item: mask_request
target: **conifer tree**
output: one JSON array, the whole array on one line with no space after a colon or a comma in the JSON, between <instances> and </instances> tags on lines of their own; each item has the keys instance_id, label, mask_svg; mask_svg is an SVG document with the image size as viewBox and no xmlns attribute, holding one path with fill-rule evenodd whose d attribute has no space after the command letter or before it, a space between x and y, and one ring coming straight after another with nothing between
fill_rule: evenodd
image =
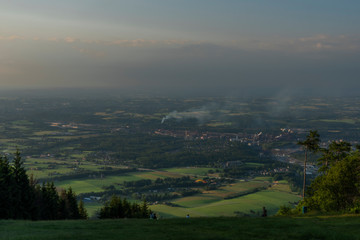
<instances>
[{"instance_id":1,"label":"conifer tree","mask_svg":"<svg viewBox=\"0 0 360 240\"><path fill-rule=\"evenodd\" d=\"M53 182L49 183L50 182L46 183L43 183L43 185L41 189L41 218L45 220L53 220L58 219L59 205L59 196L57 192Z\"/></svg>"},{"instance_id":2,"label":"conifer tree","mask_svg":"<svg viewBox=\"0 0 360 240\"><path fill-rule=\"evenodd\" d=\"M145 200L144 201L142 205L136 203L132 203L132 204L125 199L122 200L121 198L114 195L111 198L109 202L108 200L100 210L99 217L100 219L111 218L147 218L149 214L149 212L147 204Z\"/></svg>"},{"instance_id":3,"label":"conifer tree","mask_svg":"<svg viewBox=\"0 0 360 240\"><path fill-rule=\"evenodd\" d=\"M66 200L66 190L62 189L60 193L58 207L59 205L58 218L59 219L68 219L69 217L69 215Z\"/></svg>"},{"instance_id":4,"label":"conifer tree","mask_svg":"<svg viewBox=\"0 0 360 240\"><path fill-rule=\"evenodd\" d=\"M327 148L320 149L321 153L322 151L322 155L318 160L318 164L321 165L320 170L319 168L320 172L324 172L327 173L331 166L345 158L350 154L351 150L351 144L345 141L337 142L339 141L332 141L329 145L329 147Z\"/></svg>"},{"instance_id":5,"label":"conifer tree","mask_svg":"<svg viewBox=\"0 0 360 240\"><path fill-rule=\"evenodd\" d=\"M314 131L310 131L308 135L306 136L306 140L302 141L299 141L298 144L303 146L305 153L304 165L303 187L302 194L303 198L305 197L306 181L306 168L308 152L317 152L319 149L319 144L320 140L318 132L316 130Z\"/></svg>"},{"instance_id":6,"label":"conifer tree","mask_svg":"<svg viewBox=\"0 0 360 240\"><path fill-rule=\"evenodd\" d=\"M335 163L342 160L343 159L347 156L348 156L350 151L351 151L351 144L345 141L338 142L336 141L332 141L328 149L332 156L333 164L335 161Z\"/></svg>"},{"instance_id":7,"label":"conifer tree","mask_svg":"<svg viewBox=\"0 0 360 240\"><path fill-rule=\"evenodd\" d=\"M145 198L144 197L141 207L141 217L143 218L147 218L149 215L149 211L150 213L148 205Z\"/></svg>"},{"instance_id":8,"label":"conifer tree","mask_svg":"<svg viewBox=\"0 0 360 240\"><path fill-rule=\"evenodd\" d=\"M21 157L18 149L17 149L14 156L12 168L12 172L14 179L14 197L13 204L14 212L13 219L31 219L31 212L29 211L32 207L33 202L34 198L32 190L29 183L29 179L23 166L23 161Z\"/></svg>"},{"instance_id":9,"label":"conifer tree","mask_svg":"<svg viewBox=\"0 0 360 240\"><path fill-rule=\"evenodd\" d=\"M0 219L8 219L13 217L13 213L14 209L12 205L14 198L14 179L11 172L11 168L8 160L6 156L0 156Z\"/></svg>"},{"instance_id":10,"label":"conifer tree","mask_svg":"<svg viewBox=\"0 0 360 240\"><path fill-rule=\"evenodd\" d=\"M68 218L71 219L79 219L80 217L79 210L75 193L73 192L71 187L70 186L66 192L66 202L67 206L66 206L68 210Z\"/></svg>"},{"instance_id":11,"label":"conifer tree","mask_svg":"<svg viewBox=\"0 0 360 240\"><path fill-rule=\"evenodd\" d=\"M124 198L122 202L123 209L123 213L124 217L129 218L132 216L131 206L129 202L128 202L126 198Z\"/></svg>"},{"instance_id":12,"label":"conifer tree","mask_svg":"<svg viewBox=\"0 0 360 240\"><path fill-rule=\"evenodd\" d=\"M86 208L85 210L84 202L81 200L80 200L78 209L79 213L81 219L88 219L88 214Z\"/></svg>"},{"instance_id":13,"label":"conifer tree","mask_svg":"<svg viewBox=\"0 0 360 240\"><path fill-rule=\"evenodd\" d=\"M60 191L60 196L53 183L43 183L42 186L38 185L33 177L29 178L23 165L24 163L20 156L20 152L17 150L14 156L13 164L10 164L6 156L0 156L0 219L21 219L44 220L67 219L75 219L86 218L87 214L83 204L78 205L76 195L71 189Z\"/></svg>"}]
</instances>

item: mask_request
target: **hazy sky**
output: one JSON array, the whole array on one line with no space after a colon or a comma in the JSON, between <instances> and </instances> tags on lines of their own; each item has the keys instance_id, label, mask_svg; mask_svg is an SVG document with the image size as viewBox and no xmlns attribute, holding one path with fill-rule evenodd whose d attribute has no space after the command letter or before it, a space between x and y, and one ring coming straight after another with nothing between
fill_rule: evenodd
<instances>
[{"instance_id":1,"label":"hazy sky","mask_svg":"<svg viewBox=\"0 0 360 240\"><path fill-rule=\"evenodd\" d=\"M147 90L155 92L167 92L236 95L244 93L274 91L280 93L310 90L314 93L343 93L360 94L360 0L162 0L64 0L60 1L42 0L0 0L0 89L21 88L37 89L42 88L105 88L127 90Z\"/></svg>"}]
</instances>

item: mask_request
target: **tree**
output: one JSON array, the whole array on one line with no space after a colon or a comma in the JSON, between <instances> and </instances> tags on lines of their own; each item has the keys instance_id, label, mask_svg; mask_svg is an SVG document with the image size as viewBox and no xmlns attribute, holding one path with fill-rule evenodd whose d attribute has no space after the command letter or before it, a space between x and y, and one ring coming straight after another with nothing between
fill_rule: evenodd
<instances>
[{"instance_id":1,"label":"tree","mask_svg":"<svg viewBox=\"0 0 360 240\"><path fill-rule=\"evenodd\" d=\"M329 168L329 164L332 160L333 156L329 149L325 148L321 148L320 151L322 154L322 156L316 161L318 161L318 165L320 165L319 171L321 172L325 172L326 173Z\"/></svg>"},{"instance_id":2,"label":"tree","mask_svg":"<svg viewBox=\"0 0 360 240\"><path fill-rule=\"evenodd\" d=\"M88 215L87 211L84 206L84 202L81 200L80 200L78 209L79 213L81 219L88 219Z\"/></svg>"},{"instance_id":3,"label":"tree","mask_svg":"<svg viewBox=\"0 0 360 240\"><path fill-rule=\"evenodd\" d=\"M41 209L40 216L41 214L41 219L48 220L53 220L58 219L59 207L59 196L53 182L49 183L44 183L43 184L41 188L41 200L40 198L41 205Z\"/></svg>"},{"instance_id":4,"label":"tree","mask_svg":"<svg viewBox=\"0 0 360 240\"><path fill-rule=\"evenodd\" d=\"M84 218L86 214L83 204L79 206L78 205L75 193L70 188L61 192L60 197L53 183L43 183L42 186L38 185L33 177L29 178L23 165L24 163L20 155L18 149L14 155L13 164L10 164L6 156L0 156L0 219L21 219L44 220L67 219L77 219Z\"/></svg>"},{"instance_id":5,"label":"tree","mask_svg":"<svg viewBox=\"0 0 360 240\"><path fill-rule=\"evenodd\" d=\"M62 219L80 219L79 207L78 206L76 196L71 187L69 187L68 190L62 190L60 196L59 205L59 218Z\"/></svg>"},{"instance_id":6,"label":"tree","mask_svg":"<svg viewBox=\"0 0 360 240\"><path fill-rule=\"evenodd\" d=\"M149 216L150 211L147 203L145 198L144 197L143 202L141 206L141 217L146 218Z\"/></svg>"},{"instance_id":7,"label":"tree","mask_svg":"<svg viewBox=\"0 0 360 240\"><path fill-rule=\"evenodd\" d=\"M11 168L14 179L14 185L13 192L14 196L13 203L14 212L13 219L31 219L31 208L33 207L33 203L34 197L33 192L30 186L29 179L23 166L23 161L21 157L18 149L17 149L14 156L12 168Z\"/></svg>"},{"instance_id":8,"label":"tree","mask_svg":"<svg viewBox=\"0 0 360 240\"><path fill-rule=\"evenodd\" d=\"M105 203L104 207L100 209L100 214L99 218L103 219L106 218L124 218L125 216L125 212L123 206L123 202L121 198L114 195L113 195L110 200Z\"/></svg>"},{"instance_id":9,"label":"tree","mask_svg":"<svg viewBox=\"0 0 360 240\"><path fill-rule=\"evenodd\" d=\"M333 160L336 162L340 161L348 155L351 150L351 144L347 142L343 141L338 142L333 140L329 146L329 150L332 154L333 156Z\"/></svg>"},{"instance_id":10,"label":"tree","mask_svg":"<svg viewBox=\"0 0 360 240\"><path fill-rule=\"evenodd\" d=\"M14 198L14 180L13 176L11 172L11 167L8 160L6 156L4 156L4 157L0 155L0 219L8 219L13 217L13 213L14 209L12 205Z\"/></svg>"},{"instance_id":11,"label":"tree","mask_svg":"<svg viewBox=\"0 0 360 240\"><path fill-rule=\"evenodd\" d=\"M320 170L319 168L320 172L324 172L326 173L331 166L339 161L340 161L349 155L351 150L351 144L345 141L339 141L341 142L336 141L332 141L327 149L325 148L321 148L320 151L322 152L322 156L318 159L318 164L321 165Z\"/></svg>"},{"instance_id":12,"label":"tree","mask_svg":"<svg viewBox=\"0 0 360 240\"><path fill-rule=\"evenodd\" d=\"M303 198L305 197L306 181L306 170L307 158L308 152L317 152L319 149L320 136L316 130L314 131L311 130L304 141L299 141L298 144L302 146L303 146L305 153L304 165L303 187L302 194Z\"/></svg>"},{"instance_id":13,"label":"tree","mask_svg":"<svg viewBox=\"0 0 360 240\"><path fill-rule=\"evenodd\" d=\"M132 203L132 204L125 199L122 200L120 197L113 195L110 200L109 202L108 200L100 210L99 217L100 219L113 218L147 218L149 214L149 211L148 206L145 200L143 201L142 205L136 203Z\"/></svg>"},{"instance_id":14,"label":"tree","mask_svg":"<svg viewBox=\"0 0 360 240\"><path fill-rule=\"evenodd\" d=\"M331 211L342 211L354 208L360 208L360 188L359 184L360 180L360 153L356 152L335 163L328 171L326 175L319 175L311 184L307 192L308 195L303 204L307 206L311 209L314 209L326 212Z\"/></svg>"},{"instance_id":15,"label":"tree","mask_svg":"<svg viewBox=\"0 0 360 240\"><path fill-rule=\"evenodd\" d=\"M60 193L59 198L58 209L59 207L58 215L58 219L68 219L69 214L68 211L66 200L66 190L63 189Z\"/></svg>"}]
</instances>

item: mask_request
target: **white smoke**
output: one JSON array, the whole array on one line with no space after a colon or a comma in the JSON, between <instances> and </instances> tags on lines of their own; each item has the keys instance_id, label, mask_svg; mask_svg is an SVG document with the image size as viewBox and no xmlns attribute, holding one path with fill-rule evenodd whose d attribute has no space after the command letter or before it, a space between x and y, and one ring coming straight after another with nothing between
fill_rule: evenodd
<instances>
[{"instance_id":1,"label":"white smoke","mask_svg":"<svg viewBox=\"0 0 360 240\"><path fill-rule=\"evenodd\" d=\"M178 121L182 121L188 119L194 118L198 120L200 124L209 121L213 118L213 113L214 113L211 108L210 110L208 107L204 106L205 107L197 108L189 109L189 110L182 112L174 111L163 117L161 123L163 124L166 120L170 119L174 119Z\"/></svg>"}]
</instances>

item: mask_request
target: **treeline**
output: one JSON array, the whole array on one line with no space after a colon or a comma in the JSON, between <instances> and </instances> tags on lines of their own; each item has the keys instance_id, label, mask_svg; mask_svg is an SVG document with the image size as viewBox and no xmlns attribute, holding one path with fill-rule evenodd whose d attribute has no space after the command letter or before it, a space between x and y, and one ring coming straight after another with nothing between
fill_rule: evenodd
<instances>
[{"instance_id":1,"label":"treeline","mask_svg":"<svg viewBox=\"0 0 360 240\"><path fill-rule=\"evenodd\" d=\"M71 188L58 191L53 182L45 182L41 185L37 184L35 180L27 175L19 151L14 154L13 162L11 164L6 156L0 156L0 219L14 219L37 220L54 220L77 219L87 219L88 215L82 200L78 203L76 195ZM99 218L140 218L149 216L149 210L146 202L144 199L143 204L131 203L125 199L121 200L121 198L114 195L110 201L105 203L99 214Z\"/></svg>"},{"instance_id":2,"label":"treeline","mask_svg":"<svg viewBox=\"0 0 360 240\"><path fill-rule=\"evenodd\" d=\"M198 183L196 182L188 176L184 176L180 178L169 178L171 177L165 178L158 178L154 181L153 181L149 179L143 179L135 181L124 181L123 183L124 187L129 188L133 188L137 189L141 188L144 190L148 190L154 188L158 189L165 188L186 187L198 186L203 183Z\"/></svg>"},{"instance_id":3,"label":"treeline","mask_svg":"<svg viewBox=\"0 0 360 240\"><path fill-rule=\"evenodd\" d=\"M201 182L196 182L188 176L184 176L180 178L158 178L155 180L145 179L134 181L124 181L123 185L125 188L123 192L127 194L132 194L133 199L144 199L147 201L162 201L180 197L190 196L199 193L199 190L196 190L189 188L192 187L206 186L208 184Z\"/></svg>"},{"instance_id":4,"label":"treeline","mask_svg":"<svg viewBox=\"0 0 360 240\"><path fill-rule=\"evenodd\" d=\"M82 202L78 203L75 194L70 187L68 190L57 191L53 183L45 183L41 186L35 182L33 178L29 178L23 166L23 162L18 151L14 155L13 163L11 165L6 156L0 156L0 219L18 219L41 220L70 219L87 219L87 213Z\"/></svg>"},{"instance_id":5,"label":"treeline","mask_svg":"<svg viewBox=\"0 0 360 240\"><path fill-rule=\"evenodd\" d=\"M111 200L105 203L104 207L101 208L99 214L99 218L101 219L112 218L145 218L149 217L150 213L150 211L148 207L147 202L144 200L142 204L128 202L126 199L121 199L121 197L116 196L112 196Z\"/></svg>"},{"instance_id":6,"label":"treeline","mask_svg":"<svg viewBox=\"0 0 360 240\"><path fill-rule=\"evenodd\" d=\"M56 176L45 178L40 178L39 181L62 181L76 179L80 179L97 178L101 178L102 176L120 174L139 171L135 168L127 168L125 169L110 170L100 171L90 171L86 170L86 171L80 173L76 173L65 175Z\"/></svg>"},{"instance_id":7,"label":"treeline","mask_svg":"<svg viewBox=\"0 0 360 240\"><path fill-rule=\"evenodd\" d=\"M120 190L116 189L114 185L102 186L105 191L101 192L93 192L89 193L79 194L79 197L85 198L83 197L96 196L101 197L101 199L110 199L114 195L125 195L137 200L144 200L152 202L158 201L162 201L177 198L183 196L188 196L193 195L199 193L199 190L193 189L190 187L206 187L210 183L196 182L188 176L184 176L179 178L157 178L156 180L144 179L133 181L125 181L122 183L123 189ZM217 179L218 182L222 182L222 179Z\"/></svg>"}]
</instances>

